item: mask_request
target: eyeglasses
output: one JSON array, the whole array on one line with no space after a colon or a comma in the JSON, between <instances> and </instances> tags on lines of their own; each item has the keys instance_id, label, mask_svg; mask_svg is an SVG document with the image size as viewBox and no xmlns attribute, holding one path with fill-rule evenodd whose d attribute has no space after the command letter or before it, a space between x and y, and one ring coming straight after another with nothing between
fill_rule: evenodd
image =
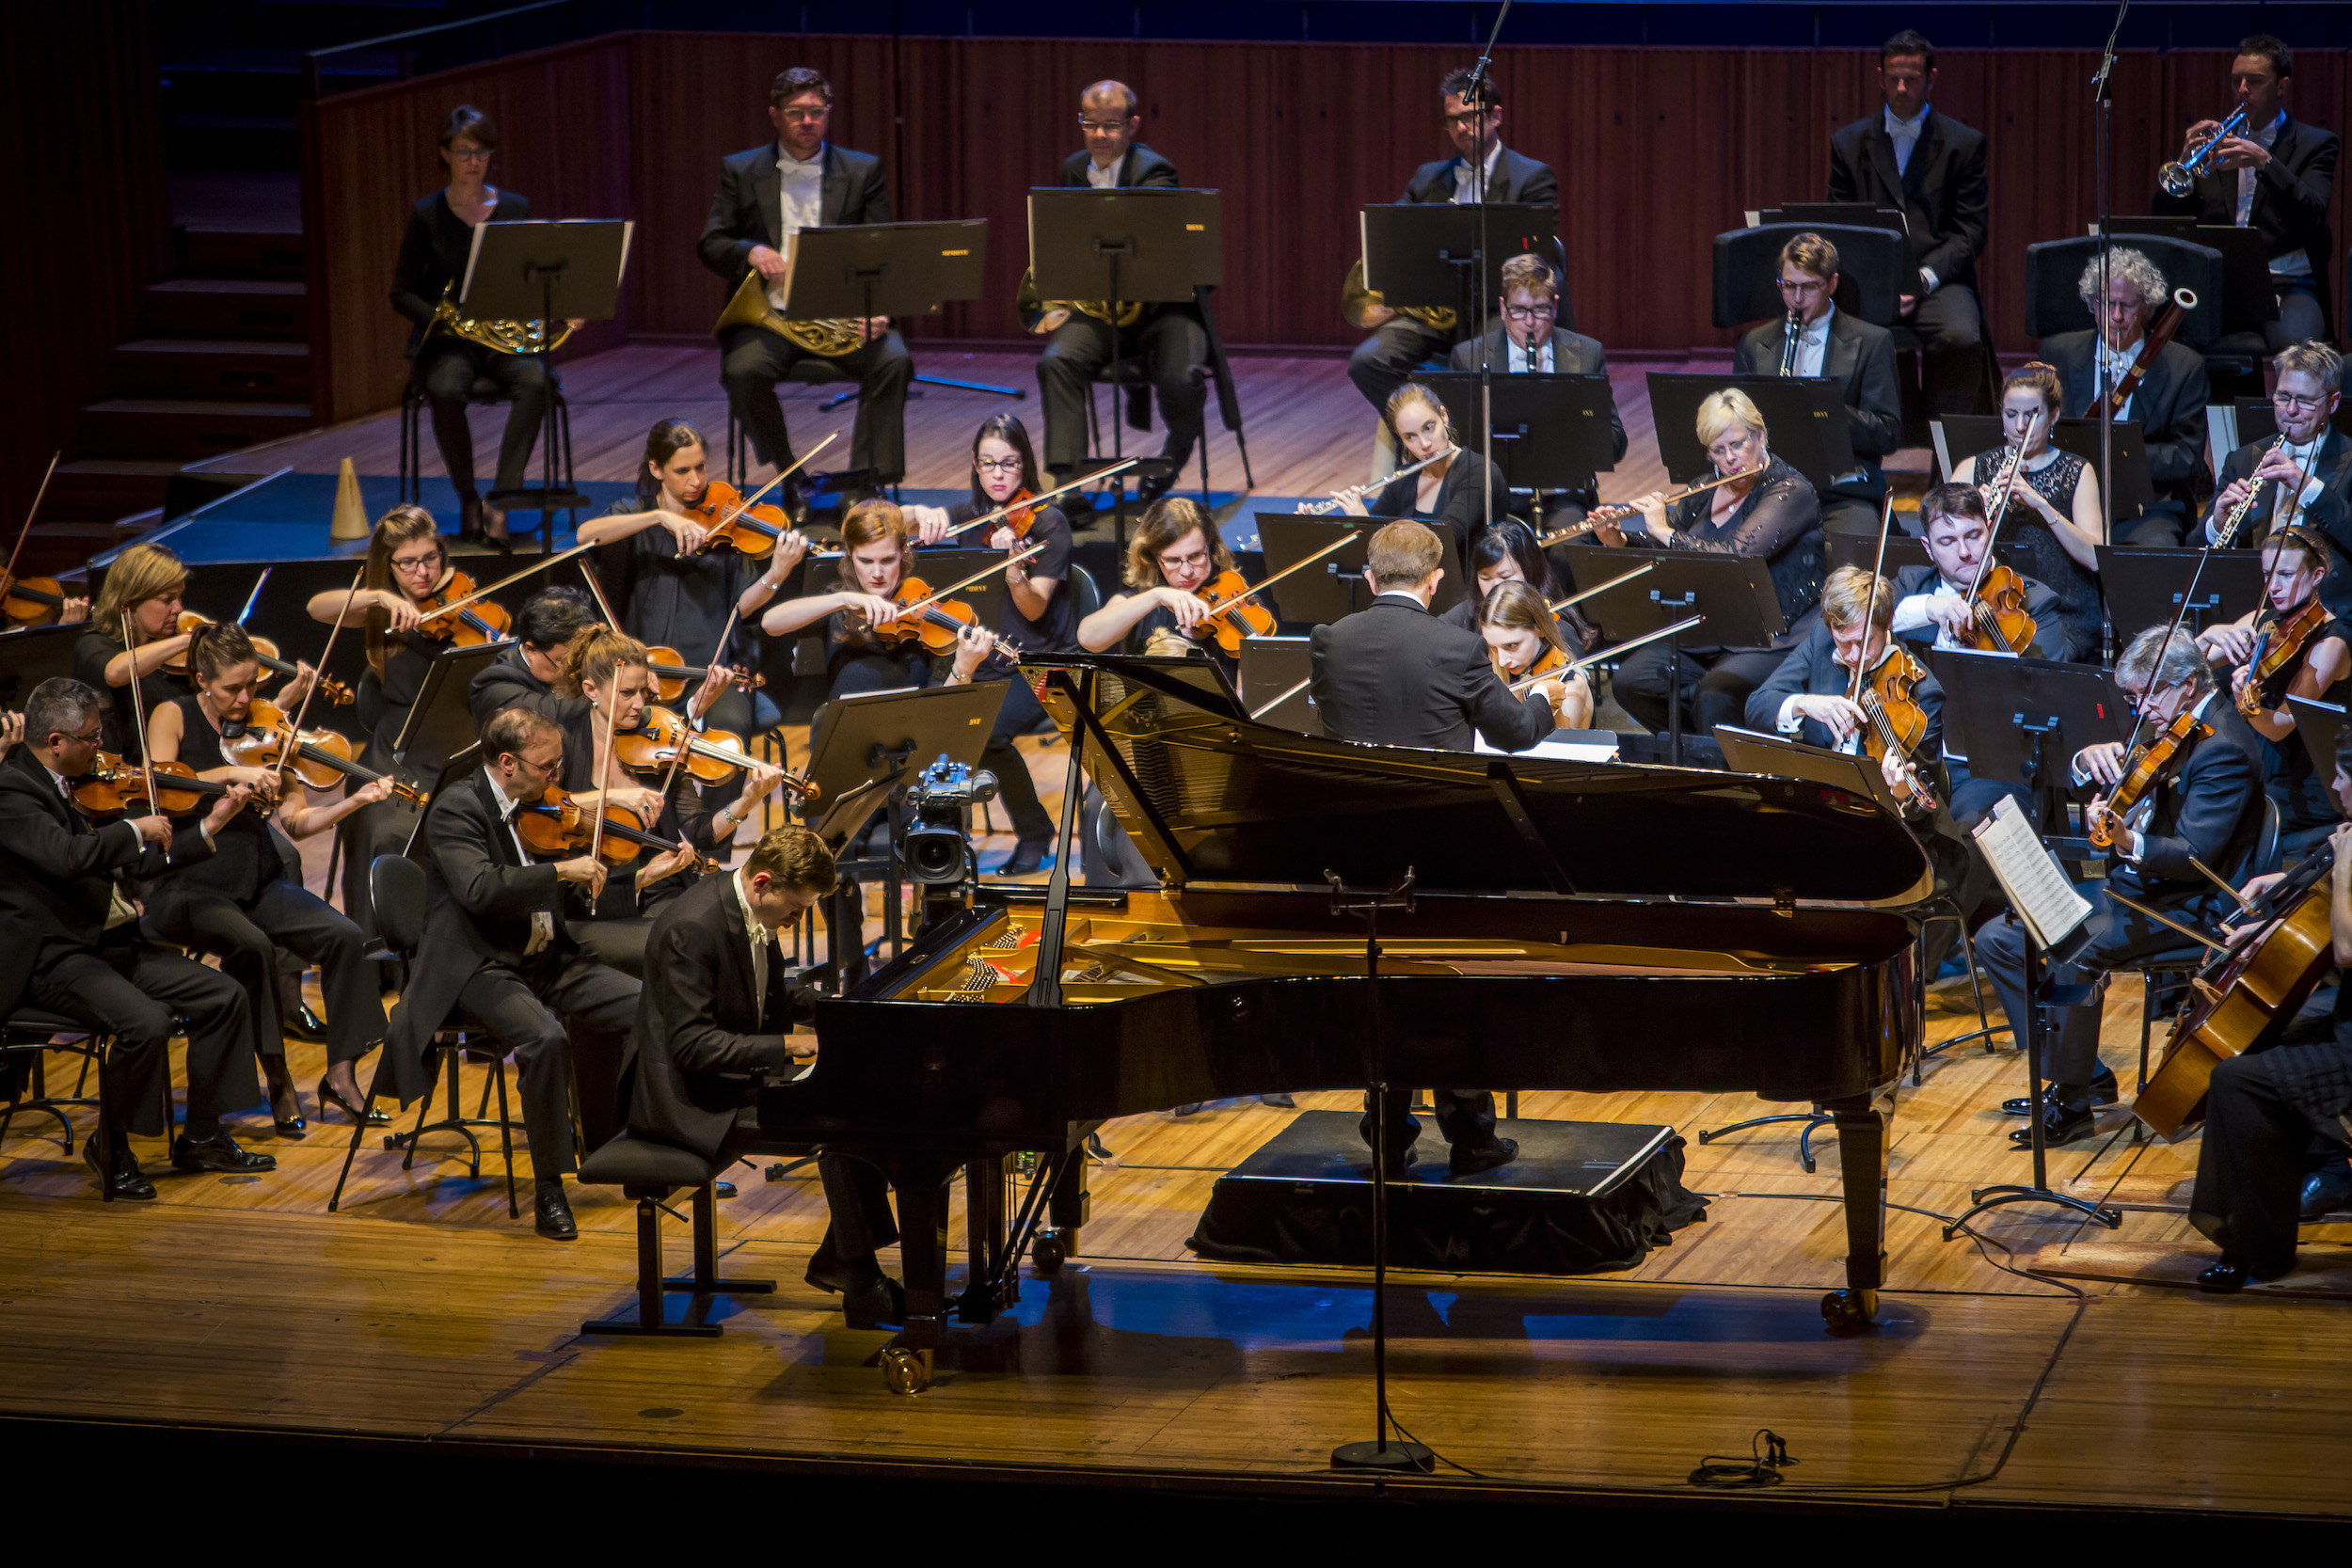
<instances>
[{"instance_id":1,"label":"eyeglasses","mask_svg":"<svg viewBox=\"0 0 2352 1568\"><path fill-rule=\"evenodd\" d=\"M1163 555L1157 559L1164 575L1171 575L1205 565L1211 559L1207 552L1201 551L1182 556Z\"/></svg>"},{"instance_id":2,"label":"eyeglasses","mask_svg":"<svg viewBox=\"0 0 2352 1568\"><path fill-rule=\"evenodd\" d=\"M2316 411L2326 406L2328 400L2328 394L2308 397L2282 391L2273 391L2270 400L2275 407Z\"/></svg>"},{"instance_id":3,"label":"eyeglasses","mask_svg":"<svg viewBox=\"0 0 2352 1568\"><path fill-rule=\"evenodd\" d=\"M389 563L394 570L405 573L416 572L438 566L445 559L445 552L437 549L426 555L393 558Z\"/></svg>"},{"instance_id":4,"label":"eyeglasses","mask_svg":"<svg viewBox=\"0 0 2352 1568\"><path fill-rule=\"evenodd\" d=\"M1443 122L1453 126L1465 127L1474 124L1485 115L1494 111L1464 110L1442 116Z\"/></svg>"},{"instance_id":5,"label":"eyeglasses","mask_svg":"<svg viewBox=\"0 0 2352 1568\"><path fill-rule=\"evenodd\" d=\"M1506 306L1503 312L1507 319L1518 323L1526 323L1556 316L1556 305L1551 302L1529 307Z\"/></svg>"},{"instance_id":6,"label":"eyeglasses","mask_svg":"<svg viewBox=\"0 0 2352 1568\"><path fill-rule=\"evenodd\" d=\"M479 162L486 162L493 156L493 150L485 148L465 149L448 149L448 155L452 161Z\"/></svg>"},{"instance_id":7,"label":"eyeglasses","mask_svg":"<svg viewBox=\"0 0 2352 1568\"><path fill-rule=\"evenodd\" d=\"M1002 458L980 458L974 461L974 468L982 473L994 473L1016 474L1022 471L1024 465L1019 457Z\"/></svg>"},{"instance_id":8,"label":"eyeglasses","mask_svg":"<svg viewBox=\"0 0 2352 1568\"><path fill-rule=\"evenodd\" d=\"M1805 294L1826 291L1829 286L1827 279L1808 277L1791 279L1785 277L1777 279L1777 286L1782 294Z\"/></svg>"},{"instance_id":9,"label":"eyeglasses","mask_svg":"<svg viewBox=\"0 0 2352 1568\"><path fill-rule=\"evenodd\" d=\"M103 742L103 726L84 733L66 735L61 732L57 736L61 741L77 744L95 745Z\"/></svg>"},{"instance_id":10,"label":"eyeglasses","mask_svg":"<svg viewBox=\"0 0 2352 1568\"><path fill-rule=\"evenodd\" d=\"M1114 135L1126 131L1130 122L1126 119L1094 120L1082 118L1078 122L1082 132Z\"/></svg>"}]
</instances>

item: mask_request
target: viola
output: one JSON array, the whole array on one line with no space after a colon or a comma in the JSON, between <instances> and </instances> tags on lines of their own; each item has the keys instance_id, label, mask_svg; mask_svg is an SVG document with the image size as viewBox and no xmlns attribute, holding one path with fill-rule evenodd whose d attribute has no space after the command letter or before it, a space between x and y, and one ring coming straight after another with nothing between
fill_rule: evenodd
<instances>
[{"instance_id":1,"label":"viola","mask_svg":"<svg viewBox=\"0 0 2352 1568\"><path fill-rule=\"evenodd\" d=\"M2196 742L2214 734L2212 728L2195 718L2193 710L2184 710L2168 726L2134 750L2126 758L2122 780L2087 824L2087 837L2095 847L2110 848L2126 817L2137 805L2168 778Z\"/></svg>"},{"instance_id":2,"label":"viola","mask_svg":"<svg viewBox=\"0 0 2352 1568\"><path fill-rule=\"evenodd\" d=\"M690 682L698 683L708 676L708 667L694 667L684 664L682 655L674 647L656 645L648 648L649 673L656 679L659 698L663 702L675 701L683 694ZM739 689L756 689L764 687L764 678L740 666L728 667L729 680Z\"/></svg>"},{"instance_id":3,"label":"viola","mask_svg":"<svg viewBox=\"0 0 2352 1568\"><path fill-rule=\"evenodd\" d=\"M675 766L681 766L698 782L708 784L725 784L740 770L761 766L744 751L740 736L715 729L695 735L678 713L660 706L649 706L638 729L614 736L614 751L623 767L633 772L651 775L666 773ZM803 800L817 797L818 786L787 771L781 786Z\"/></svg>"},{"instance_id":4,"label":"viola","mask_svg":"<svg viewBox=\"0 0 2352 1568\"><path fill-rule=\"evenodd\" d=\"M2022 653L2032 645L2039 630L2037 621L2025 610L2026 591L2025 579L2008 565L1995 562L1979 578L1971 596L1972 626L1959 641L1973 650Z\"/></svg>"},{"instance_id":5,"label":"viola","mask_svg":"<svg viewBox=\"0 0 2352 1568\"><path fill-rule=\"evenodd\" d=\"M770 503L746 504L740 492L724 481L713 480L707 484L700 498L684 509L684 515L702 524L707 532L695 553L704 553L723 545L754 559L769 559L792 525L781 508Z\"/></svg>"},{"instance_id":6,"label":"viola","mask_svg":"<svg viewBox=\"0 0 2352 1568\"><path fill-rule=\"evenodd\" d=\"M211 801L229 792L229 784L199 779L188 764L178 761L153 763L155 803L148 804L148 779L138 764L103 751L97 752L88 770L72 781L72 797L75 806L94 821L110 821L135 812L174 816L209 809ZM264 797L258 791L252 800L262 802Z\"/></svg>"},{"instance_id":7,"label":"viola","mask_svg":"<svg viewBox=\"0 0 2352 1568\"><path fill-rule=\"evenodd\" d=\"M1238 657L1246 637L1273 635L1279 622L1273 612L1252 599L1265 585L1252 589L1236 569L1225 569L1194 593L1210 608L1210 613L1200 624L1201 634L1212 638L1228 657Z\"/></svg>"},{"instance_id":8,"label":"viola","mask_svg":"<svg viewBox=\"0 0 2352 1568\"><path fill-rule=\"evenodd\" d=\"M537 801L518 806L514 820L524 846L534 853L551 857L571 855L597 843L601 860L612 865L627 865L636 861L644 850L667 853L679 846L645 831L642 818L619 802L607 802L602 808L603 828L599 842L596 819L571 794L549 784ZM697 855L691 867L700 873L717 869L714 863Z\"/></svg>"},{"instance_id":9,"label":"viola","mask_svg":"<svg viewBox=\"0 0 2352 1568\"><path fill-rule=\"evenodd\" d=\"M21 626L44 626L53 624L60 617L67 597L58 579L43 577L22 577L0 571L0 612L8 623Z\"/></svg>"},{"instance_id":10,"label":"viola","mask_svg":"<svg viewBox=\"0 0 2352 1568\"><path fill-rule=\"evenodd\" d=\"M384 776L355 763L350 740L337 732L321 729L294 731L285 712L266 702L254 700L243 723L224 727L221 741L222 755L239 766L276 768L281 764L311 788L325 790L346 779L359 784L371 784ZM392 796L421 808L427 803L430 796L395 778Z\"/></svg>"},{"instance_id":11,"label":"viola","mask_svg":"<svg viewBox=\"0 0 2352 1568\"><path fill-rule=\"evenodd\" d=\"M2331 622L2331 615L2315 594L2293 614L2282 617L2265 610L2253 658L2249 662L2247 681L2234 698L2238 712L2251 719L2267 710L2275 710L2284 699L2284 688L2299 664L2309 641Z\"/></svg>"},{"instance_id":12,"label":"viola","mask_svg":"<svg viewBox=\"0 0 2352 1568\"><path fill-rule=\"evenodd\" d=\"M1864 734L1865 752L1876 760L1891 750L1906 763L1914 760L1929 731L1928 714L1916 692L1927 677L1927 673L1901 644L1890 641L1891 651L1859 684L1857 701L1868 722ZM1895 786L1898 799L1921 811L1935 811L1938 802L1926 783L1913 777Z\"/></svg>"},{"instance_id":13,"label":"viola","mask_svg":"<svg viewBox=\"0 0 2352 1568\"><path fill-rule=\"evenodd\" d=\"M291 679L299 673L297 665L281 658L278 645L273 640L247 632L260 666ZM349 687L321 673L317 676L318 695L335 705L349 705L356 700ZM193 634L219 624L197 612L183 610L174 628L181 634ZM167 659L161 668L167 673L185 679L189 673L189 651L185 649Z\"/></svg>"},{"instance_id":14,"label":"viola","mask_svg":"<svg viewBox=\"0 0 2352 1568\"><path fill-rule=\"evenodd\" d=\"M486 599L454 609L449 609L477 593L475 581L466 573L454 571L432 593L415 604L422 618L416 633L433 641L453 642L458 646L469 646L505 640L510 634L511 617L504 608Z\"/></svg>"},{"instance_id":15,"label":"viola","mask_svg":"<svg viewBox=\"0 0 2352 1568\"><path fill-rule=\"evenodd\" d=\"M2257 905L2258 932L2223 957L2217 984L2201 975L2191 982L2199 1000L2176 1026L2162 1062L2134 1102L2134 1113L2167 1141L2174 1141L2201 1121L2211 1074L2220 1062L2260 1047L2301 1008L2333 964L2331 928L2332 849L2325 845Z\"/></svg>"}]
</instances>

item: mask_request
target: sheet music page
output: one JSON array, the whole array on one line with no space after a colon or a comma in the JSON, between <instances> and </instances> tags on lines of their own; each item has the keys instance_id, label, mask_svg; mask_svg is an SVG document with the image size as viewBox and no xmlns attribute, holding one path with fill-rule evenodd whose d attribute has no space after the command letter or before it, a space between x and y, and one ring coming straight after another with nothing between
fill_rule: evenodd
<instances>
[{"instance_id":1,"label":"sheet music page","mask_svg":"<svg viewBox=\"0 0 2352 1568\"><path fill-rule=\"evenodd\" d=\"M1973 832L2012 906L2026 923L2037 947L2046 950L2071 934L2091 912L2091 905L2073 887L2028 823L2013 797L2003 795Z\"/></svg>"}]
</instances>

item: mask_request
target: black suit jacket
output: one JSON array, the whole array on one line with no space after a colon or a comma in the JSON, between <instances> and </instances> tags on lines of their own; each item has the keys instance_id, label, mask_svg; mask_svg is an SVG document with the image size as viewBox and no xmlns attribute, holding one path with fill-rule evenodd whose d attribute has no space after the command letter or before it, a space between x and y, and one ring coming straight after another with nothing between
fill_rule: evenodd
<instances>
[{"instance_id":1,"label":"black suit jacket","mask_svg":"<svg viewBox=\"0 0 2352 1568\"><path fill-rule=\"evenodd\" d=\"M764 1012L756 1006L742 911L732 874L705 877L661 910L645 946L644 982L629 1039L625 1081L633 1081L628 1100L630 1134L681 1148L716 1162L739 1110L755 1099L755 1069L781 1080L793 1070L785 1033L791 1022L793 1002L786 978L790 953L775 947L769 956Z\"/></svg>"},{"instance_id":2,"label":"black suit jacket","mask_svg":"<svg viewBox=\"0 0 2352 1568\"><path fill-rule=\"evenodd\" d=\"M1779 711L1787 698L1796 695L1847 695L1851 684L1851 673L1835 661L1835 639L1826 623L1820 623L1786 657L1772 675L1750 694L1744 715L1749 728L1769 734L1777 733ZM1927 736L1915 754L1915 761L1941 757L1944 693L1931 673L1915 690L1928 720ZM1836 737L1816 720L1802 719L1796 737L1805 744L1833 750Z\"/></svg>"},{"instance_id":3,"label":"black suit jacket","mask_svg":"<svg viewBox=\"0 0 2352 1568\"><path fill-rule=\"evenodd\" d=\"M2261 740L2235 711L2225 689L2206 705L2202 716L2215 734L2196 743L2167 782L2156 786L2153 812L2141 829L2145 843L2137 867L2111 861L2110 879L2122 879L2128 894L2134 881L2153 897L2173 907L2221 910L2229 901L2192 863L2192 858L2229 879L2242 879L2264 821Z\"/></svg>"},{"instance_id":4,"label":"black suit jacket","mask_svg":"<svg viewBox=\"0 0 2352 1568\"><path fill-rule=\"evenodd\" d=\"M2151 476L2159 497L2154 510L2169 510L2185 517L2193 510L2205 474L2205 408L2209 394L2209 377L2201 355L2176 341L2168 343L2133 393L2127 415L2141 423ZM2096 332L2086 329L2056 335L2042 341L2042 357L2061 373L2065 414L2074 416L2091 406L2097 393Z\"/></svg>"},{"instance_id":5,"label":"black suit jacket","mask_svg":"<svg viewBox=\"0 0 2352 1568\"><path fill-rule=\"evenodd\" d=\"M478 671L469 686L470 714L479 728L499 712L515 707L526 707L562 724L587 711L590 705L583 696L561 697L528 669L519 641Z\"/></svg>"},{"instance_id":6,"label":"black suit jacket","mask_svg":"<svg viewBox=\"0 0 2352 1568\"><path fill-rule=\"evenodd\" d=\"M396 261L390 298L393 309L414 324L405 353L413 359L447 286L463 277L470 254L473 230L449 208L444 191L437 191L415 203ZM528 221L532 215L528 198L501 187L487 222Z\"/></svg>"},{"instance_id":7,"label":"black suit jacket","mask_svg":"<svg viewBox=\"0 0 2352 1568\"><path fill-rule=\"evenodd\" d=\"M1851 445L1867 476L1863 483L1834 487L1832 494L1862 496L1874 501L1885 491L1880 459L1901 446L1900 391L1891 332L1838 309L1831 315L1823 374L1841 383L1844 402L1849 410ZM1735 351L1735 373L1772 374L1779 371L1788 329L1786 316L1761 324L1741 337Z\"/></svg>"},{"instance_id":8,"label":"black suit jacket","mask_svg":"<svg viewBox=\"0 0 2352 1568\"><path fill-rule=\"evenodd\" d=\"M2055 592L2036 578L2025 578L2026 613L2037 623L2035 641L2021 653L2031 657L2064 660L2074 656ZM1933 565L1914 565L1899 568L1894 577L1898 600L1933 591L1941 575ZM1939 627L1931 624L1897 634L1911 646L1924 663L1927 652L1934 646Z\"/></svg>"},{"instance_id":9,"label":"black suit jacket","mask_svg":"<svg viewBox=\"0 0 2352 1568\"><path fill-rule=\"evenodd\" d=\"M2334 323L2334 297L2328 281L2334 271L2334 246L2328 218L2339 144L2337 135L2288 116L2271 148L2271 163L2258 172L2248 224L2265 236L2266 256L2275 258L2300 249L2309 257L2331 334ZM2195 215L2201 224L2235 226L2238 171L2228 169L2200 177L2189 193L2178 198L2157 192L2149 210L2157 214Z\"/></svg>"},{"instance_id":10,"label":"black suit jacket","mask_svg":"<svg viewBox=\"0 0 2352 1568\"><path fill-rule=\"evenodd\" d=\"M1506 146L1501 150L1486 199L1491 202L1558 206L1558 181L1555 171L1548 165L1518 153ZM1469 165L1458 156L1420 166L1408 182L1400 203L1442 203L1454 200L1457 178L1468 178Z\"/></svg>"},{"instance_id":11,"label":"black suit jacket","mask_svg":"<svg viewBox=\"0 0 2352 1568\"><path fill-rule=\"evenodd\" d=\"M1144 144L1132 142L1121 161L1117 188L1178 188L1182 184L1175 165ZM1091 160L1091 154L1082 150L1065 159L1059 172L1059 184L1064 187L1088 187L1087 168Z\"/></svg>"},{"instance_id":12,"label":"black suit jacket","mask_svg":"<svg viewBox=\"0 0 2352 1568\"><path fill-rule=\"evenodd\" d=\"M1550 335L1553 373L1578 375L1607 375L1604 347L1597 340L1555 326ZM1486 334L1484 351L1498 375L1507 373L1509 359L1504 339L1505 329L1499 322ZM1448 368L1456 372L1474 372L1479 362L1480 344L1467 340L1452 348ZM1623 460L1629 445L1612 392L1609 407L1613 462ZM1569 488L1572 493L1596 494L1594 476L1586 475Z\"/></svg>"},{"instance_id":13,"label":"black suit jacket","mask_svg":"<svg viewBox=\"0 0 2352 1568\"><path fill-rule=\"evenodd\" d=\"M1415 602L1399 596L1382 596L1365 610L1312 630L1311 691L1327 736L1361 743L1471 752L1474 733L1503 752L1526 750L1556 727L1551 707L1540 695L1514 696L1494 672L1483 638L1448 625Z\"/></svg>"},{"instance_id":14,"label":"black suit jacket","mask_svg":"<svg viewBox=\"0 0 2352 1568\"><path fill-rule=\"evenodd\" d=\"M1883 109L1833 134L1827 199L1832 203L1865 202L1905 211L1908 223L1906 259L1910 267L1933 269L1941 284L1977 285L1975 260L1986 240L1988 205L1984 135L1931 108L1906 171L1899 171L1893 141L1885 133Z\"/></svg>"},{"instance_id":15,"label":"black suit jacket","mask_svg":"<svg viewBox=\"0 0 2352 1568\"><path fill-rule=\"evenodd\" d=\"M730 289L739 288L751 269L750 251L760 244L781 251L781 180L776 166L780 145L774 141L724 157L719 185L697 245L704 264L725 280ZM894 220L879 157L842 148L828 142L824 150L819 226L837 226L889 223Z\"/></svg>"},{"instance_id":16,"label":"black suit jacket","mask_svg":"<svg viewBox=\"0 0 2352 1568\"><path fill-rule=\"evenodd\" d=\"M214 852L199 825L187 823L176 832L168 858L123 822L95 829L61 796L46 768L26 746L19 746L0 767L0 1018L16 1009L32 976L59 950L98 946L119 879L159 877L168 866L201 860Z\"/></svg>"},{"instance_id":17,"label":"black suit jacket","mask_svg":"<svg viewBox=\"0 0 2352 1568\"><path fill-rule=\"evenodd\" d=\"M2302 520L2328 536L2335 556L2334 564L2321 589L2322 601L2340 618L2352 613L2352 440L2330 429L2321 444L2312 470L2323 485L2319 496L2305 510ZM2223 463L2213 501L2207 505L2201 533L2192 543L2201 543L2226 514L2219 504L2219 494L2240 479L2251 475L2273 442L2268 438L2240 446ZM2235 547L2251 548L2268 533L2280 485L2265 480L2253 494L2251 507L2234 543Z\"/></svg>"}]
</instances>

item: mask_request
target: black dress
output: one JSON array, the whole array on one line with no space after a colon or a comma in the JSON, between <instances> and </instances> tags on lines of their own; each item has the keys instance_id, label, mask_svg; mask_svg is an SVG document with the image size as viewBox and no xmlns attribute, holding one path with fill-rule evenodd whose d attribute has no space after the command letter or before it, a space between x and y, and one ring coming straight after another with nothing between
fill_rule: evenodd
<instances>
[{"instance_id":1,"label":"black dress","mask_svg":"<svg viewBox=\"0 0 2352 1568\"><path fill-rule=\"evenodd\" d=\"M1483 476L1491 474L1497 518L1508 514L1510 496L1508 483L1501 469L1469 448L1460 449L1448 465L1430 510L1418 508L1419 474L1405 474L1391 479L1367 502L1367 513L1377 518L1413 518L1442 525L1452 532L1457 562L1465 562L1486 527L1486 486Z\"/></svg>"},{"instance_id":2,"label":"black dress","mask_svg":"<svg viewBox=\"0 0 2352 1568\"><path fill-rule=\"evenodd\" d=\"M2004 536L2014 539L2030 562L2025 575L2046 584L2057 594L2060 618L2065 624L2071 647L2078 653L2100 647L2105 618L2097 575L2080 565L2063 547L2050 525L2029 507L2012 502L2001 523ZM2072 518L2074 495L2089 466L2080 458L2060 451L2054 461L2024 471L2027 485L2062 515ZM1975 455L1972 471L1979 485L1991 485L2015 456L2016 448L2006 446Z\"/></svg>"},{"instance_id":3,"label":"black dress","mask_svg":"<svg viewBox=\"0 0 2352 1568\"><path fill-rule=\"evenodd\" d=\"M445 191L437 191L415 203L396 262L390 300L394 309L414 324L405 353L416 362L411 375L430 403L437 444L453 485L469 504L477 500L467 405L476 380L494 382L511 405L501 444L495 490L521 487L528 460L543 421L552 374L544 356L503 353L445 332L428 335L428 326L450 283L462 278L470 257L474 230L449 207ZM529 200L516 192L501 189L485 223L526 221L532 216Z\"/></svg>"},{"instance_id":4,"label":"black dress","mask_svg":"<svg viewBox=\"0 0 2352 1568\"><path fill-rule=\"evenodd\" d=\"M124 650L119 638L94 627L78 636L72 652L72 677L94 689L102 699L103 749L120 756L135 759L147 717L163 702L190 694L187 681L159 670L139 677L137 698L140 707L135 713L133 689L129 682L118 687L107 683L105 666Z\"/></svg>"}]
</instances>

